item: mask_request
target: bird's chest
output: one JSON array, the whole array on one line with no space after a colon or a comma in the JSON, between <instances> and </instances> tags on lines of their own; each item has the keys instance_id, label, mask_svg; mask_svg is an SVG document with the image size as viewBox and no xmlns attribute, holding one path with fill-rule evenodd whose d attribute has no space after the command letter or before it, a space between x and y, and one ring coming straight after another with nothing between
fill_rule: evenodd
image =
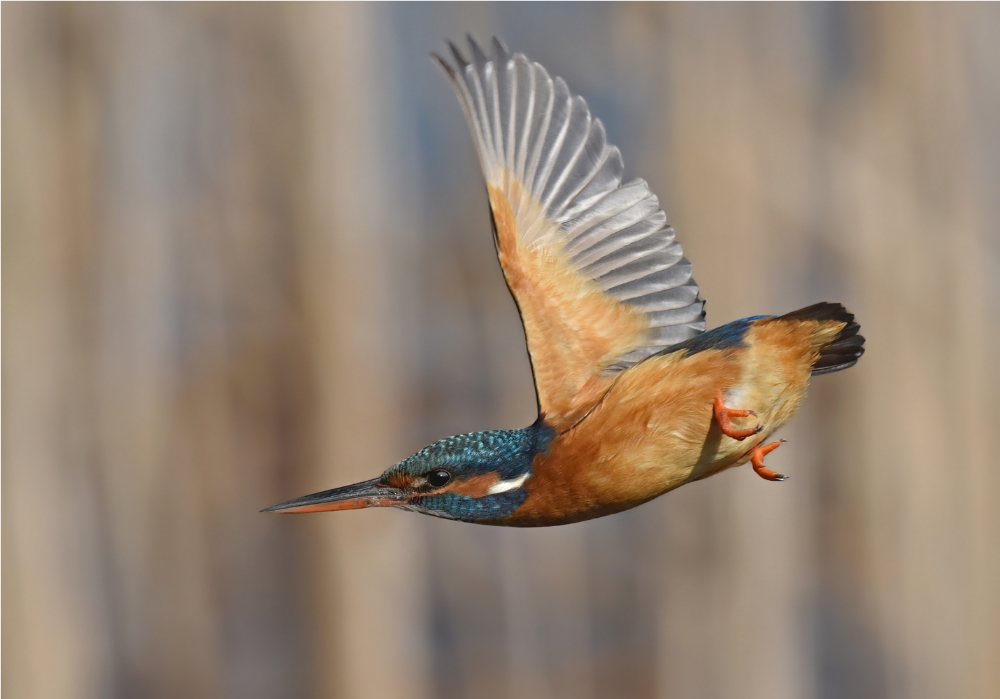
<instances>
[{"instance_id":1,"label":"bird's chest","mask_svg":"<svg viewBox=\"0 0 1000 699\"><path fill-rule=\"evenodd\" d=\"M647 411L635 406L612 421L593 423L554 440L547 453L536 456L529 485L530 494L516 515L548 521L573 521L606 515L634 507L687 482L702 453L706 435L710 429L711 403L704 409L689 405L660 404L655 411Z\"/></svg>"}]
</instances>

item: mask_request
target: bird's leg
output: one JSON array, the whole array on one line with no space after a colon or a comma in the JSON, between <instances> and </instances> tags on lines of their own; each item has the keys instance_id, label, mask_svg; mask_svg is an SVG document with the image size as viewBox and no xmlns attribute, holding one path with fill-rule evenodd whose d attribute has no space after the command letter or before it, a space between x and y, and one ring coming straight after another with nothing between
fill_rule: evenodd
<instances>
[{"instance_id":1,"label":"bird's leg","mask_svg":"<svg viewBox=\"0 0 1000 699\"><path fill-rule=\"evenodd\" d=\"M780 440L766 445L758 446L753 450L751 458L751 463L754 470L758 475L767 480L772 481L780 481L787 480L788 476L777 473L765 467L763 462L765 455L769 453L780 446L785 440Z\"/></svg>"},{"instance_id":2,"label":"bird's leg","mask_svg":"<svg viewBox=\"0 0 1000 699\"><path fill-rule=\"evenodd\" d=\"M727 408L724 402L722 390L717 390L714 402L714 417L718 424L723 434L735 440L742 440L755 434L759 433L762 429L761 425L751 428L741 430L733 428L730 417L742 417L755 416L754 411Z\"/></svg>"}]
</instances>

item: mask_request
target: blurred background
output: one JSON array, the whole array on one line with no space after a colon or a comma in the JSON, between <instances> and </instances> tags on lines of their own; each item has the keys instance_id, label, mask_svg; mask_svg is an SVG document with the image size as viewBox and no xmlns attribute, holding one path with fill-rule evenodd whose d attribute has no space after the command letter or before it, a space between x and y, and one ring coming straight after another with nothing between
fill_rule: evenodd
<instances>
[{"instance_id":1,"label":"blurred background","mask_svg":"<svg viewBox=\"0 0 1000 699\"><path fill-rule=\"evenodd\" d=\"M3 693L11 699L173 697L575 698L987 698L1000 696L1000 470L996 455L1000 277L1000 5L214 4L2 4L3 330ZM778 486L738 468L614 517L550 530L502 531L387 510L290 517L258 515L262 506L369 477L435 439L469 430L523 427L534 420L534 398L521 329L493 253L484 188L459 104L426 54L468 31L485 40L495 33L566 80L590 105L624 155L627 177L643 176L659 196L694 266L713 326L750 314L782 313L821 300L841 301L856 312L868 339L867 355L851 372L818 378L771 466L793 478Z\"/></svg>"}]
</instances>

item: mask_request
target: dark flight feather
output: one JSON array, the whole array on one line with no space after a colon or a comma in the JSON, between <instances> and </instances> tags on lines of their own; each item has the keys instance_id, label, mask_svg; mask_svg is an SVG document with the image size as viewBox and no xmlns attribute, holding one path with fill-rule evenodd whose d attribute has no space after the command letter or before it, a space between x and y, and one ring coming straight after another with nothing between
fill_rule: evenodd
<instances>
[{"instance_id":1,"label":"dark flight feather","mask_svg":"<svg viewBox=\"0 0 1000 699\"><path fill-rule=\"evenodd\" d=\"M844 370L856 364L865 351L864 344L865 338L859 334L860 326L854 319L854 315L839 303L822 302L784 315L781 319L796 320L809 320L842 322L846 325L832 342L821 350L819 358L813 367L812 376L820 375Z\"/></svg>"}]
</instances>

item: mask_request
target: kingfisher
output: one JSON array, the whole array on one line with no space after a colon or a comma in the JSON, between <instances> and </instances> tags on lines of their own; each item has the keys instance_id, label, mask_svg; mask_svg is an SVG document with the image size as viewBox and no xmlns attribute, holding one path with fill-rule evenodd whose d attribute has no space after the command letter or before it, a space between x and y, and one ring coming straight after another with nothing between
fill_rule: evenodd
<instances>
[{"instance_id":1,"label":"kingfisher","mask_svg":"<svg viewBox=\"0 0 1000 699\"><path fill-rule=\"evenodd\" d=\"M624 180L620 150L608 143L603 125L564 81L494 37L489 54L470 36L468 58L449 43L453 62L432 53L457 95L473 137L486 186L496 253L523 324L536 393L538 417L524 429L475 432L443 439L399 462L374 479L305 496L267 508L264 512L301 513L389 506L471 523L525 527L559 525L596 518L633 508L685 484L749 462L756 473L770 482L787 479L764 465L765 456L782 444L767 439L796 413L811 377L852 367L864 353L864 341L853 315L838 303L820 303L779 316L752 316L706 331L704 306L689 263L658 201L643 179Z\"/></svg>"}]
</instances>

